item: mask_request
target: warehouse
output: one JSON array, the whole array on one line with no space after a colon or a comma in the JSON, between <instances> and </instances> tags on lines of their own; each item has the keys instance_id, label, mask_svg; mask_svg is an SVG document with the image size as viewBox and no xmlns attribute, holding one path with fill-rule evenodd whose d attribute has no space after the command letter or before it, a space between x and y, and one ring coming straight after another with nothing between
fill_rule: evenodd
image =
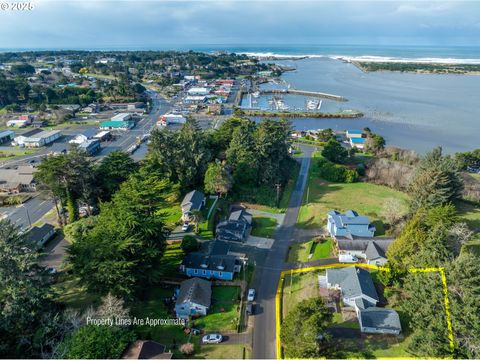
<instances>
[{"instance_id":1,"label":"warehouse","mask_svg":"<svg viewBox=\"0 0 480 360\"><path fill-rule=\"evenodd\" d=\"M53 142L58 139L62 136L61 132L57 130L53 131L44 131L37 134L31 137L28 137L22 140L25 147L39 147L47 145Z\"/></svg>"}]
</instances>

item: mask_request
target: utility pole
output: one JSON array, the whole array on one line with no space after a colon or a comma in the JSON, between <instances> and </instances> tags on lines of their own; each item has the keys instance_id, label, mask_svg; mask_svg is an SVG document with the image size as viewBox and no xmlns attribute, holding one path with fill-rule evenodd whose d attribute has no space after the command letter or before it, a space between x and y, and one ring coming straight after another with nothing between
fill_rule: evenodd
<instances>
[{"instance_id":1,"label":"utility pole","mask_svg":"<svg viewBox=\"0 0 480 360\"><path fill-rule=\"evenodd\" d=\"M24 204L20 204L20 206L24 208L26 212L27 217L29 224L30 229L32 227L31 218L30 218L28 209Z\"/></svg>"},{"instance_id":2,"label":"utility pole","mask_svg":"<svg viewBox=\"0 0 480 360\"><path fill-rule=\"evenodd\" d=\"M276 206L278 209L279 203L280 194L281 184L277 183L276 185L275 183L276 189Z\"/></svg>"}]
</instances>

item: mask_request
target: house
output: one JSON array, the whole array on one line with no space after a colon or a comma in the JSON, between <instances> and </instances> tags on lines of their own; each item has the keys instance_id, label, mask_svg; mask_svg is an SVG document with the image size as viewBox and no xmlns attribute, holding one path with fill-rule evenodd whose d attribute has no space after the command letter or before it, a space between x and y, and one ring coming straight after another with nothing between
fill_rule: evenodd
<instances>
[{"instance_id":1,"label":"house","mask_svg":"<svg viewBox=\"0 0 480 360\"><path fill-rule=\"evenodd\" d=\"M252 224L252 216L243 209L238 209L231 212L228 219L219 223L216 228L216 239L224 241L234 241L243 242L247 237Z\"/></svg>"},{"instance_id":2,"label":"house","mask_svg":"<svg viewBox=\"0 0 480 360\"><path fill-rule=\"evenodd\" d=\"M14 132L10 130L8 130L0 132L0 144L1 144L12 141L14 138L15 134Z\"/></svg>"},{"instance_id":3,"label":"house","mask_svg":"<svg viewBox=\"0 0 480 360\"><path fill-rule=\"evenodd\" d=\"M388 334L399 335L401 331L401 326L400 319L398 313L394 310L375 307L371 307L366 309L361 310L358 318L361 332L365 333L380 334Z\"/></svg>"},{"instance_id":4,"label":"house","mask_svg":"<svg viewBox=\"0 0 480 360\"><path fill-rule=\"evenodd\" d=\"M339 255L350 255L358 258L365 259L367 263L379 266L384 265L388 260L385 254L386 254L388 248L394 240L394 238L378 238L374 239L370 238L355 238L354 240L342 238L340 239L336 239L336 244Z\"/></svg>"},{"instance_id":5,"label":"house","mask_svg":"<svg viewBox=\"0 0 480 360\"><path fill-rule=\"evenodd\" d=\"M175 305L175 311L178 318L187 319L189 316L206 315L211 303L211 296L212 292L211 287L211 283L212 282L195 277L194 278L183 281L180 286L180 290Z\"/></svg>"},{"instance_id":6,"label":"house","mask_svg":"<svg viewBox=\"0 0 480 360\"><path fill-rule=\"evenodd\" d=\"M326 273L327 287L341 290L344 303L352 307L358 306L360 308L365 308L369 306L374 306L377 304L379 299L372 279L369 272L361 268L355 267L346 267L342 268L331 268L327 269Z\"/></svg>"},{"instance_id":7,"label":"house","mask_svg":"<svg viewBox=\"0 0 480 360\"><path fill-rule=\"evenodd\" d=\"M93 138L96 134L98 132L94 129L84 129L80 134L76 135L74 139L70 140L69 143L74 144L80 144L88 140Z\"/></svg>"},{"instance_id":8,"label":"house","mask_svg":"<svg viewBox=\"0 0 480 360\"><path fill-rule=\"evenodd\" d=\"M235 274L241 271L242 264L246 261L245 254L235 253L230 251L230 244L218 240L209 243L206 251L190 253L186 255L180 267L180 270L190 277L201 277L209 279L233 280Z\"/></svg>"},{"instance_id":9,"label":"house","mask_svg":"<svg viewBox=\"0 0 480 360\"><path fill-rule=\"evenodd\" d=\"M359 322L361 332L365 333L380 334L389 334L398 335L401 331L401 324L398 314L395 310L382 308L376 306L379 300L373 281L369 272L358 267L345 267L343 268L331 268L326 270L326 281L328 289L335 289L341 291L344 304L354 308Z\"/></svg>"},{"instance_id":10,"label":"house","mask_svg":"<svg viewBox=\"0 0 480 360\"><path fill-rule=\"evenodd\" d=\"M166 346L152 340L137 340L129 346L122 356L122 359L172 359L173 353L169 352L165 352Z\"/></svg>"},{"instance_id":11,"label":"house","mask_svg":"<svg viewBox=\"0 0 480 360\"><path fill-rule=\"evenodd\" d=\"M366 140L365 138L350 138L349 141L350 145L354 148L360 149L364 149L365 148Z\"/></svg>"},{"instance_id":12,"label":"house","mask_svg":"<svg viewBox=\"0 0 480 360\"><path fill-rule=\"evenodd\" d=\"M45 126L48 125L48 121L39 119L40 120L36 120L32 121L31 126L34 128L40 128Z\"/></svg>"},{"instance_id":13,"label":"house","mask_svg":"<svg viewBox=\"0 0 480 360\"><path fill-rule=\"evenodd\" d=\"M182 221L190 221L192 216L193 212L198 211L202 209L206 202L205 195L200 191L194 190L186 194L181 204L182 214Z\"/></svg>"},{"instance_id":14,"label":"house","mask_svg":"<svg viewBox=\"0 0 480 360\"><path fill-rule=\"evenodd\" d=\"M344 215L334 210L327 213L327 229L333 238L347 238L352 239L355 237L373 237L376 230L374 226L370 224L368 217L364 216L359 216L357 212L349 209Z\"/></svg>"},{"instance_id":15,"label":"house","mask_svg":"<svg viewBox=\"0 0 480 360\"><path fill-rule=\"evenodd\" d=\"M21 115L17 118L19 119L13 119L6 122L7 126L12 127L20 127L20 128L24 127L28 125L32 122L33 118L33 116L31 115Z\"/></svg>"},{"instance_id":16,"label":"house","mask_svg":"<svg viewBox=\"0 0 480 360\"><path fill-rule=\"evenodd\" d=\"M353 138L362 138L363 136L363 132L360 130L347 130L346 133L346 137L350 139Z\"/></svg>"},{"instance_id":17,"label":"house","mask_svg":"<svg viewBox=\"0 0 480 360\"><path fill-rule=\"evenodd\" d=\"M125 131L133 128L134 126L134 122L132 121L105 121L101 123L100 122L99 128L102 130L120 130Z\"/></svg>"},{"instance_id":18,"label":"house","mask_svg":"<svg viewBox=\"0 0 480 360\"><path fill-rule=\"evenodd\" d=\"M35 244L40 248L44 246L48 240L49 240L53 237L55 233L55 229L53 225L45 223L41 227L35 226L28 232L27 237L27 241L31 243Z\"/></svg>"},{"instance_id":19,"label":"house","mask_svg":"<svg viewBox=\"0 0 480 360\"><path fill-rule=\"evenodd\" d=\"M34 174L37 169L32 166L20 166L16 169L0 169L0 192L10 193L31 192L36 191L36 183L34 178Z\"/></svg>"}]
</instances>

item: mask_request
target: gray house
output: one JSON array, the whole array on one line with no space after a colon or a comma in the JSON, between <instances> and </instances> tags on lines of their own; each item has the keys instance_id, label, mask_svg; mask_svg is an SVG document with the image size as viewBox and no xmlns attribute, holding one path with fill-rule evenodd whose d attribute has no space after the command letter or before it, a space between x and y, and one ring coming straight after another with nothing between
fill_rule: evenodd
<instances>
[{"instance_id":1,"label":"gray house","mask_svg":"<svg viewBox=\"0 0 480 360\"><path fill-rule=\"evenodd\" d=\"M382 308L376 306L379 299L373 281L369 272L363 269L356 267L347 267L341 268L327 269L326 276L327 287L340 290L342 294L344 304L355 309L360 326L360 332L378 334L391 334L398 335L401 331L401 324L398 314L395 310Z\"/></svg>"},{"instance_id":2,"label":"gray house","mask_svg":"<svg viewBox=\"0 0 480 360\"><path fill-rule=\"evenodd\" d=\"M354 239L336 239L336 243L339 255L345 255L347 254L358 258L365 259L368 264L383 266L388 260L386 256L386 253L389 247L394 240L394 238L356 238Z\"/></svg>"},{"instance_id":3,"label":"gray house","mask_svg":"<svg viewBox=\"0 0 480 360\"><path fill-rule=\"evenodd\" d=\"M181 204L182 212L182 221L190 221L192 213L195 211L201 210L204 205L205 205L206 201L205 195L201 191L194 190L186 194Z\"/></svg>"},{"instance_id":4,"label":"gray house","mask_svg":"<svg viewBox=\"0 0 480 360\"><path fill-rule=\"evenodd\" d=\"M27 237L27 241L28 241L35 244L39 247L43 247L47 241L51 239L54 235L55 233L55 229L53 225L46 223L41 226L42 227L35 226L29 231Z\"/></svg>"},{"instance_id":5,"label":"gray house","mask_svg":"<svg viewBox=\"0 0 480 360\"><path fill-rule=\"evenodd\" d=\"M177 317L185 319L191 316L206 315L211 303L211 296L212 292L211 287L211 282L196 277L191 279L183 281L181 284L180 289L176 303L175 310Z\"/></svg>"},{"instance_id":6,"label":"gray house","mask_svg":"<svg viewBox=\"0 0 480 360\"><path fill-rule=\"evenodd\" d=\"M243 209L236 209L238 210L232 211L228 219L219 223L216 228L216 239L224 241L232 241L243 242L247 237L250 229L252 225L252 216Z\"/></svg>"},{"instance_id":7,"label":"gray house","mask_svg":"<svg viewBox=\"0 0 480 360\"><path fill-rule=\"evenodd\" d=\"M374 307L369 307L371 308L364 309L359 312L358 318L360 326L361 332L365 333L380 334L392 334L396 335L400 334L401 330L401 326L399 316L397 312L393 310L389 309Z\"/></svg>"}]
</instances>

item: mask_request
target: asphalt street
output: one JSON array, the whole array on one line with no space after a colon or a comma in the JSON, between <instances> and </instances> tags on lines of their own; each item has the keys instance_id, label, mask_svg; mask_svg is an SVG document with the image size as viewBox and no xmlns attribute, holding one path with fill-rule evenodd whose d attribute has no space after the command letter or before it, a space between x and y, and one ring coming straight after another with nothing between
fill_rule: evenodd
<instances>
[{"instance_id":1,"label":"asphalt street","mask_svg":"<svg viewBox=\"0 0 480 360\"><path fill-rule=\"evenodd\" d=\"M0 208L0 212L3 216L7 216L12 222L18 226L23 229L27 229L30 225L30 223L33 224L39 220L49 211L53 208L53 203L51 200L43 198L42 196L37 196L33 198L21 205L9 207L4 207Z\"/></svg>"},{"instance_id":2,"label":"asphalt street","mask_svg":"<svg viewBox=\"0 0 480 360\"><path fill-rule=\"evenodd\" d=\"M307 146L300 146L303 152L300 171L296 184L291 196L289 206L286 212L284 222L277 230L274 235L274 243L267 256L262 266L257 266L254 282L254 286L257 292L257 305L258 311L255 317L255 322L253 338L253 358L258 359L272 359L276 358L275 342L276 338L275 303L275 296L281 272L284 269L285 261L289 246L293 238L299 210L302 203L303 195L306 186L311 159L314 148Z\"/></svg>"}]
</instances>

